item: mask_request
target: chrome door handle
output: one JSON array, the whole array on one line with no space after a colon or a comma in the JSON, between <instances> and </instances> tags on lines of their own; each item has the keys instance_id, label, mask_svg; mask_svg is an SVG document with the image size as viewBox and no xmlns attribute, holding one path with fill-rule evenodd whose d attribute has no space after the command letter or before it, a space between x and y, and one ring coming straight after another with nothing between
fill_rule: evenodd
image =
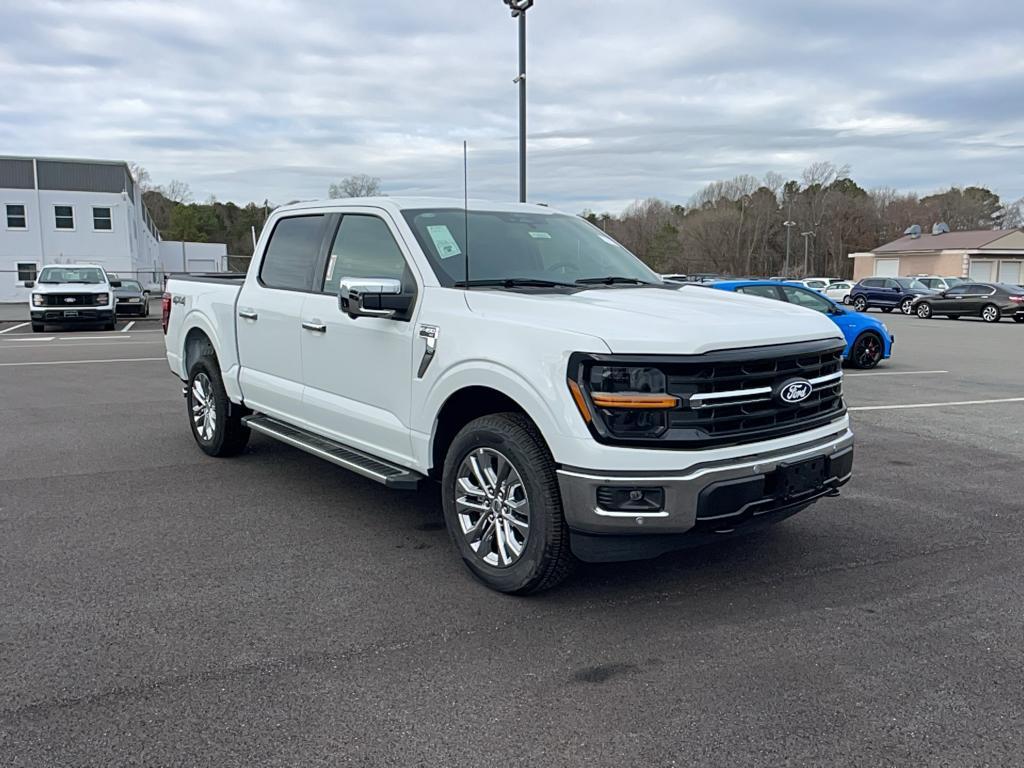
<instances>
[{"instance_id":1,"label":"chrome door handle","mask_svg":"<svg viewBox=\"0 0 1024 768\"><path fill-rule=\"evenodd\" d=\"M250 310L238 310L238 316L245 319L256 320L258 317L258 313L254 311Z\"/></svg>"},{"instance_id":2,"label":"chrome door handle","mask_svg":"<svg viewBox=\"0 0 1024 768\"><path fill-rule=\"evenodd\" d=\"M322 323L314 322L310 322L302 321L302 328L311 331L321 333L325 333L327 329L327 325Z\"/></svg>"}]
</instances>

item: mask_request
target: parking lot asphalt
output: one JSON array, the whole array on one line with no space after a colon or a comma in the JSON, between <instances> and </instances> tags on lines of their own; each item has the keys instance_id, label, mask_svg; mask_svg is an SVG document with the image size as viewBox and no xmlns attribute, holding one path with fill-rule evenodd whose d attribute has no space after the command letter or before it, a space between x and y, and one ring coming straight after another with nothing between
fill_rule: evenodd
<instances>
[{"instance_id":1,"label":"parking lot asphalt","mask_svg":"<svg viewBox=\"0 0 1024 768\"><path fill-rule=\"evenodd\" d=\"M845 387L857 435L855 477L839 498L826 500L762 534L644 562L583 567L563 588L527 599L497 595L471 580L447 540L434 487L413 493L392 492L285 446L256 436L243 456L221 461L201 454L190 437L179 385L167 369L157 322L143 321L123 332L32 334L0 323L0 764L5 766L630 765L1012 765L1024 756L1024 553L1024 393L1023 326L889 316L882 317L896 334L895 358L865 376L849 370Z\"/></svg>"}]
</instances>

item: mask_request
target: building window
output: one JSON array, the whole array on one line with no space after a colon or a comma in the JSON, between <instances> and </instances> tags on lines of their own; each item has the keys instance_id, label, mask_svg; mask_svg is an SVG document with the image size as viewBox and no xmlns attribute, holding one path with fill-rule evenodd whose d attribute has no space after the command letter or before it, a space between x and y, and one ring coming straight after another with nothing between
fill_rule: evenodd
<instances>
[{"instance_id":1,"label":"building window","mask_svg":"<svg viewBox=\"0 0 1024 768\"><path fill-rule=\"evenodd\" d=\"M94 230L101 231L108 231L112 230L112 216L110 207L93 207L93 222Z\"/></svg>"},{"instance_id":2,"label":"building window","mask_svg":"<svg viewBox=\"0 0 1024 768\"><path fill-rule=\"evenodd\" d=\"M26 229L27 225L25 204L6 204L6 220L8 229Z\"/></svg>"},{"instance_id":3,"label":"building window","mask_svg":"<svg viewBox=\"0 0 1024 768\"><path fill-rule=\"evenodd\" d=\"M66 205L54 205L55 223L56 229L63 229L70 230L74 229L74 218L72 206Z\"/></svg>"},{"instance_id":4,"label":"building window","mask_svg":"<svg viewBox=\"0 0 1024 768\"><path fill-rule=\"evenodd\" d=\"M35 281L37 277L37 264L33 262L18 262L16 266L18 277L18 281Z\"/></svg>"}]
</instances>

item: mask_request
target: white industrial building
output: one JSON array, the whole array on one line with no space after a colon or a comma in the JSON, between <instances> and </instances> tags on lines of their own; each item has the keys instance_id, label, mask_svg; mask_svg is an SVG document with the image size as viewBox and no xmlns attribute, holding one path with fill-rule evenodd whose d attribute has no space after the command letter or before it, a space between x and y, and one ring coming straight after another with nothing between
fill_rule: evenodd
<instances>
[{"instance_id":1,"label":"white industrial building","mask_svg":"<svg viewBox=\"0 0 1024 768\"><path fill-rule=\"evenodd\" d=\"M164 272L193 271L224 271L227 267L227 253L225 244L163 242L142 200L141 193L125 162L31 157L0 157L0 212L4 216L0 232L0 302L28 301L29 292L23 282L34 279L44 263L92 262L123 277L134 277L154 289L161 286Z\"/></svg>"}]
</instances>

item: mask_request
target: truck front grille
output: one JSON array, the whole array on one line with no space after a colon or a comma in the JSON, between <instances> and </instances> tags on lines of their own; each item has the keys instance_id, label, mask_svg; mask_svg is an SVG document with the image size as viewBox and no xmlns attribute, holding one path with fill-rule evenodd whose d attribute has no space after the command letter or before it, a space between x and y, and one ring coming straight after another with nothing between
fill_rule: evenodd
<instances>
[{"instance_id":1,"label":"truck front grille","mask_svg":"<svg viewBox=\"0 0 1024 768\"><path fill-rule=\"evenodd\" d=\"M59 293L57 294L44 294L44 306L63 307L71 309L83 306L95 306L97 294L83 293Z\"/></svg>"}]
</instances>

